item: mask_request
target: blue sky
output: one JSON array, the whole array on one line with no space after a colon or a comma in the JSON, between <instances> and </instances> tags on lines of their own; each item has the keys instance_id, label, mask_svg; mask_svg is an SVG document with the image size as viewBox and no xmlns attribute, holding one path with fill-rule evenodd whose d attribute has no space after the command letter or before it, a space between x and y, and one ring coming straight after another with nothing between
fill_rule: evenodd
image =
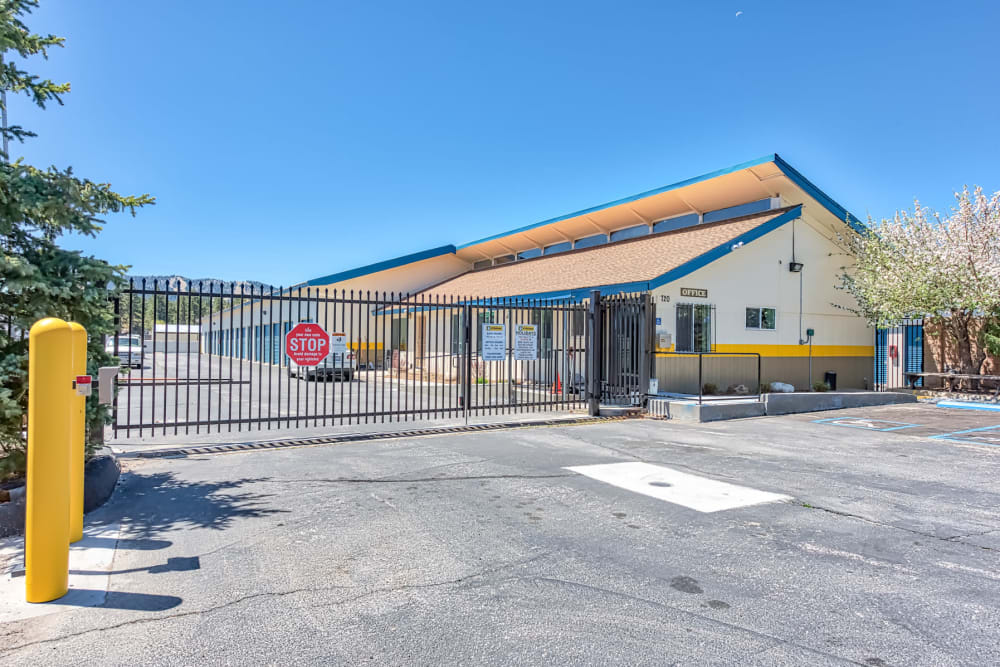
<instances>
[{"instance_id":1,"label":"blue sky","mask_svg":"<svg viewBox=\"0 0 1000 667\"><path fill-rule=\"evenodd\" d=\"M121 193L152 193L159 202L136 217L114 216L97 239L66 239L65 244L145 273L260 280L286 284L447 243L460 243L776 152L856 215L886 216L916 198L941 209L951 205L950 192L967 183L1000 190L1000 104L995 31L1000 15L997 2L648 2L644 3L536 2L166 2L43 0L28 26L67 37L67 45L32 70L74 86L64 105L39 112L22 100L11 100L10 119L41 135L11 151L35 164L72 165L79 175L114 185Z\"/></svg>"}]
</instances>

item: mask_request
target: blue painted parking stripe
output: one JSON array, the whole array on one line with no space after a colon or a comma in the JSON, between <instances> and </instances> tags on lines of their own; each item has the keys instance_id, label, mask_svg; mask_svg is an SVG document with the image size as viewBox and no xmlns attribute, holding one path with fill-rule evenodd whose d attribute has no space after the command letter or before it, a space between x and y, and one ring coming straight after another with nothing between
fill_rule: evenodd
<instances>
[{"instance_id":1,"label":"blue painted parking stripe","mask_svg":"<svg viewBox=\"0 0 1000 667\"><path fill-rule=\"evenodd\" d=\"M930 436L930 439L936 439L970 443L988 446L1000 446L1000 442L996 443L987 442L970 438L965 438L953 437L971 433L996 430L1000 430L1000 425L990 426L970 429L949 433Z\"/></svg>"},{"instance_id":2,"label":"blue painted parking stripe","mask_svg":"<svg viewBox=\"0 0 1000 667\"><path fill-rule=\"evenodd\" d=\"M851 417L841 417L812 420L815 423L824 423L836 426L879 432L887 432L922 426L922 425L889 420L873 419L867 419L863 417L849 416ZM835 422L850 420L866 421L875 424L896 424L897 426L882 428L871 428L867 426L850 424L836 423Z\"/></svg>"},{"instance_id":3,"label":"blue painted parking stripe","mask_svg":"<svg viewBox=\"0 0 1000 667\"><path fill-rule=\"evenodd\" d=\"M937 407L952 408L975 410L996 411L1000 412L1000 404L974 402L954 401L941 401L936 404Z\"/></svg>"}]
</instances>

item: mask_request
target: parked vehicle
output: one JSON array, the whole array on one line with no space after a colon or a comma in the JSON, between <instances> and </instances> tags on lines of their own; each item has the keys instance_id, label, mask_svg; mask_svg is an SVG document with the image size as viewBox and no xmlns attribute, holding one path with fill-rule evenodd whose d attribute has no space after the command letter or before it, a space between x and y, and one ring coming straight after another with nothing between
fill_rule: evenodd
<instances>
[{"instance_id":1,"label":"parked vehicle","mask_svg":"<svg viewBox=\"0 0 1000 667\"><path fill-rule=\"evenodd\" d=\"M120 365L135 368L141 368L143 359L143 344L140 335L118 335L118 357L120 361ZM108 337L105 347L105 350L108 354L115 355L115 341L114 337Z\"/></svg>"},{"instance_id":2,"label":"parked vehicle","mask_svg":"<svg viewBox=\"0 0 1000 667\"><path fill-rule=\"evenodd\" d=\"M293 361L289 360L288 373L289 377L300 377L315 380L322 378L327 380L335 377L340 380L350 382L357 368L356 357L352 351L345 354L330 353L319 365L312 367L299 366Z\"/></svg>"}]
</instances>

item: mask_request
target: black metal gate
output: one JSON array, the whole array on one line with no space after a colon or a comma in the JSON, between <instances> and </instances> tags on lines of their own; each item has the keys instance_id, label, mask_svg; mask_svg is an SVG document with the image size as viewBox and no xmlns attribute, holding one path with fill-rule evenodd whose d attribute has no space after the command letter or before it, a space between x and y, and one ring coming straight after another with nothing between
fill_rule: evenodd
<instances>
[{"instance_id":1,"label":"black metal gate","mask_svg":"<svg viewBox=\"0 0 1000 667\"><path fill-rule=\"evenodd\" d=\"M924 369L924 358L923 349L924 343L923 320L919 319L905 319L887 328L876 328L875 333L875 347L873 377L875 391L890 391L894 389L920 387L924 386L923 378L910 374L922 373Z\"/></svg>"},{"instance_id":2,"label":"black metal gate","mask_svg":"<svg viewBox=\"0 0 1000 667\"><path fill-rule=\"evenodd\" d=\"M113 408L114 437L273 429L449 418L512 413L583 409L589 385L587 352L591 347L587 303L565 299L484 299L422 294L416 297L372 292L350 292L311 288L230 287L141 281L112 296L119 335L108 340L108 351L122 359L118 396ZM329 334L341 334L345 347L314 368L296 367L284 352L284 335L298 322L318 322Z\"/></svg>"},{"instance_id":3,"label":"black metal gate","mask_svg":"<svg viewBox=\"0 0 1000 667\"><path fill-rule=\"evenodd\" d=\"M652 346L654 331L652 302L649 293L614 295L598 298L596 292L591 300L599 313L600 329L595 351L600 372L600 401L606 403L637 406L643 405L649 389L649 381L652 368Z\"/></svg>"}]
</instances>

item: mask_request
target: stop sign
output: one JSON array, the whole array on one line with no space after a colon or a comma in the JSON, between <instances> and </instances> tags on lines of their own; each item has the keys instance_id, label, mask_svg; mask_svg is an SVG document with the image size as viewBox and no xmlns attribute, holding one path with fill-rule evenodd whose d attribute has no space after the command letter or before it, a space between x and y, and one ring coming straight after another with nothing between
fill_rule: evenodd
<instances>
[{"instance_id":1,"label":"stop sign","mask_svg":"<svg viewBox=\"0 0 1000 667\"><path fill-rule=\"evenodd\" d=\"M299 323L286 334L285 343L285 352L296 365L309 367L316 366L326 358L330 351L330 337L322 327L314 323Z\"/></svg>"}]
</instances>

